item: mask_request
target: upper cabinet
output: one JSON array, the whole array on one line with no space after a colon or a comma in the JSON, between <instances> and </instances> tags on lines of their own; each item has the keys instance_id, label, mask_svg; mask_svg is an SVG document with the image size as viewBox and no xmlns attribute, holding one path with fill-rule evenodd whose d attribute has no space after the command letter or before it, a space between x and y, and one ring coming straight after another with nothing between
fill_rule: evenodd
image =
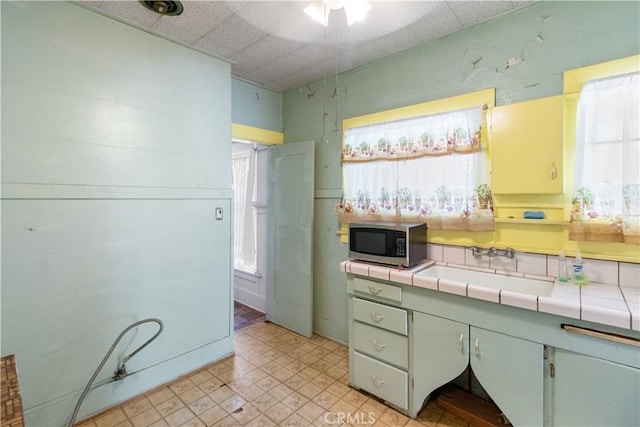
<instances>
[{"instance_id":1,"label":"upper cabinet","mask_svg":"<svg viewBox=\"0 0 640 427\"><path fill-rule=\"evenodd\" d=\"M497 194L562 194L564 189L563 162L563 129L564 95L556 96L496 107L492 108L490 129L492 178L491 187L493 192Z\"/></svg>"}]
</instances>

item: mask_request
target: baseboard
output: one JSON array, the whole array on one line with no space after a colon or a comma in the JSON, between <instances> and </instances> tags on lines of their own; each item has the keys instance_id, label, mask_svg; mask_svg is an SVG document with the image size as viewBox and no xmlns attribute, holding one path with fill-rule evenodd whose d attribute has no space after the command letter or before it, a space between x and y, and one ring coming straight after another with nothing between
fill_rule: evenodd
<instances>
[{"instance_id":1,"label":"baseboard","mask_svg":"<svg viewBox=\"0 0 640 427\"><path fill-rule=\"evenodd\" d=\"M77 420L81 420L168 382L208 364L233 354L233 336L231 335L210 343L126 377L122 380L100 386L90 391L82 405ZM55 400L25 410L25 425L44 427L59 427L66 426L80 395L79 391ZM91 373L86 374L89 379Z\"/></svg>"},{"instance_id":2,"label":"baseboard","mask_svg":"<svg viewBox=\"0 0 640 427\"><path fill-rule=\"evenodd\" d=\"M245 289L239 288L236 286L234 286L234 300L240 303L263 313L267 312L266 311L266 297L261 295L256 294Z\"/></svg>"}]
</instances>

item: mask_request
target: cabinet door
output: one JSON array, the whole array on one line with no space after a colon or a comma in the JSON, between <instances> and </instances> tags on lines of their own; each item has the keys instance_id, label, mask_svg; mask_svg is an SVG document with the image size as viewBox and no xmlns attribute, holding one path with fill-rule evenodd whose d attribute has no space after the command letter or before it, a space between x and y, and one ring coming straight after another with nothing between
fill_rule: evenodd
<instances>
[{"instance_id":1,"label":"cabinet door","mask_svg":"<svg viewBox=\"0 0 640 427\"><path fill-rule=\"evenodd\" d=\"M496 107L491 110L491 184L492 192L499 194L554 194L563 192L563 121L564 99L563 95Z\"/></svg>"},{"instance_id":2,"label":"cabinet door","mask_svg":"<svg viewBox=\"0 0 640 427\"><path fill-rule=\"evenodd\" d=\"M554 425L563 426L640 426L640 370L635 368L559 349L555 349L555 366L553 415Z\"/></svg>"},{"instance_id":3,"label":"cabinet door","mask_svg":"<svg viewBox=\"0 0 640 427\"><path fill-rule=\"evenodd\" d=\"M544 407L543 402L544 362L543 345L478 328L470 327L470 360L472 369L480 383L492 399L514 426L543 426Z\"/></svg>"},{"instance_id":4,"label":"cabinet door","mask_svg":"<svg viewBox=\"0 0 640 427\"><path fill-rule=\"evenodd\" d=\"M454 379L466 369L469 361L469 328L466 324L414 311L411 331L410 350L412 376L414 385L411 400L410 411L413 415L420 410L425 399L437 388Z\"/></svg>"}]
</instances>

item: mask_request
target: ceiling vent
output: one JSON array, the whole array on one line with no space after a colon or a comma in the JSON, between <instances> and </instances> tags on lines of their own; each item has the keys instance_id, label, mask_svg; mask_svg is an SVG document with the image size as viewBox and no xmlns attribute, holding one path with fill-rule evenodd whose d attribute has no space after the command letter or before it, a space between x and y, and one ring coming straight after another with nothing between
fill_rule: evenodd
<instances>
[{"instance_id":1,"label":"ceiling vent","mask_svg":"<svg viewBox=\"0 0 640 427\"><path fill-rule=\"evenodd\" d=\"M156 13L163 15L170 15L168 16L180 15L183 11L183 6L180 1L164 0L140 0L140 4L141 3L148 9Z\"/></svg>"}]
</instances>

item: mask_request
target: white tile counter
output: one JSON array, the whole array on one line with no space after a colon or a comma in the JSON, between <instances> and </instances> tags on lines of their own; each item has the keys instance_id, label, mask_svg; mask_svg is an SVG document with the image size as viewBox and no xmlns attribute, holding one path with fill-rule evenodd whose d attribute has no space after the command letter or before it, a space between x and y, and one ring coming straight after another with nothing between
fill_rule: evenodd
<instances>
[{"instance_id":1,"label":"white tile counter","mask_svg":"<svg viewBox=\"0 0 640 427\"><path fill-rule=\"evenodd\" d=\"M502 275L537 279L553 283L550 294L545 296L528 294L470 283L466 283L421 275L417 273L427 266L419 265L410 269L401 269L376 265L355 261L342 261L339 269L346 273L444 292L510 306L627 329L640 331L640 281L638 277L639 265L620 263L620 269L614 261L598 268L608 280L615 280L617 284L600 283L592 280L600 277L596 274L590 274L590 281L587 285L579 286L569 282L558 282L555 277L528 273L522 271L538 271L527 262L522 263L524 268L514 271L456 264L439 260L435 264ZM616 264L615 273L610 264Z\"/></svg>"}]
</instances>

